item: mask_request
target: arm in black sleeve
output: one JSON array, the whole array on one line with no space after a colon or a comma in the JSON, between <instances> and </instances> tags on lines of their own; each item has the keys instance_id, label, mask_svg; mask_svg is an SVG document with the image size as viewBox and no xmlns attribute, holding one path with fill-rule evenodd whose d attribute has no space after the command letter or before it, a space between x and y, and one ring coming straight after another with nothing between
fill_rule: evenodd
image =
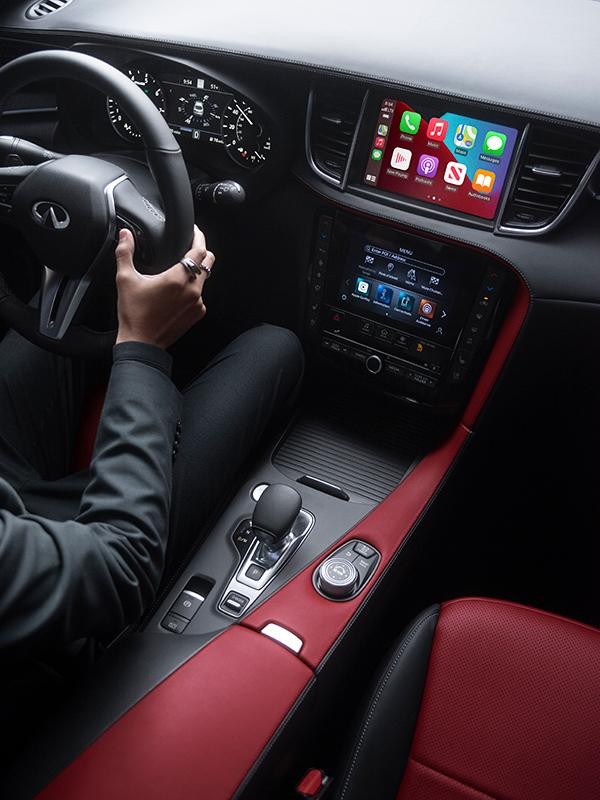
<instances>
[{"instance_id":1,"label":"arm in black sleeve","mask_svg":"<svg viewBox=\"0 0 600 800\"><path fill-rule=\"evenodd\" d=\"M115 348L114 363L97 438L89 485L84 493L77 519L61 523L25 513L19 516L0 510L0 649L23 653L86 636L109 636L138 618L154 595L161 576L168 530L171 491L173 443L180 409L180 396L170 378L170 356L157 348L137 343L123 343Z\"/></svg>"}]
</instances>

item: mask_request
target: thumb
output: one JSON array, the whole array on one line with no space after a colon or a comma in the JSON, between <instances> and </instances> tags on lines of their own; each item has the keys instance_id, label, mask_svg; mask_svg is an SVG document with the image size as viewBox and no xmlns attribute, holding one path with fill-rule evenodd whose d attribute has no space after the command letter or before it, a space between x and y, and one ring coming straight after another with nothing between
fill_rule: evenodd
<instances>
[{"instance_id":1,"label":"thumb","mask_svg":"<svg viewBox=\"0 0 600 800\"><path fill-rule=\"evenodd\" d=\"M135 241L131 231L122 228L119 232L119 240L115 251L117 266L117 271L122 272L129 270L134 269L133 258L135 250Z\"/></svg>"}]
</instances>

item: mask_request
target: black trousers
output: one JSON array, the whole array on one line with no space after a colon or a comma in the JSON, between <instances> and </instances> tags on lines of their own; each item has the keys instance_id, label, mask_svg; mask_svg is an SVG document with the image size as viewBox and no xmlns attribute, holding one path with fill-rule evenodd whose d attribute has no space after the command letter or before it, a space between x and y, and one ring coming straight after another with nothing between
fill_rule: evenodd
<instances>
[{"instance_id":1,"label":"black trousers","mask_svg":"<svg viewBox=\"0 0 600 800\"><path fill-rule=\"evenodd\" d=\"M172 566L184 556L198 538L202 526L244 462L252 453L273 416L291 400L301 380L304 361L300 344L292 331L263 324L240 335L211 361L183 391L182 435L174 469L172 518L167 561ZM57 520L66 520L75 517L88 477L87 472L71 474L72 456L78 432L90 365L46 353L11 330L0 344L0 473L18 492L29 512Z\"/></svg>"}]
</instances>

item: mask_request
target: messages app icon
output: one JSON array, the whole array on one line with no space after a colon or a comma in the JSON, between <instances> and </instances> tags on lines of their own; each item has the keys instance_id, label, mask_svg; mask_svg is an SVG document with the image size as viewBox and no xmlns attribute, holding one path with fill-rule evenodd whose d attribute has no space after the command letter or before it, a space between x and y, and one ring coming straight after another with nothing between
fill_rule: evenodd
<instances>
[{"instance_id":1,"label":"messages app icon","mask_svg":"<svg viewBox=\"0 0 600 800\"><path fill-rule=\"evenodd\" d=\"M489 131L485 137L483 148L483 153L495 156L499 156L503 154L506 146L507 137L505 134L493 131Z\"/></svg>"},{"instance_id":2,"label":"messages app icon","mask_svg":"<svg viewBox=\"0 0 600 800\"><path fill-rule=\"evenodd\" d=\"M465 124L459 124L456 129L454 140L454 146L470 150L474 145L478 131L477 127Z\"/></svg>"}]
</instances>

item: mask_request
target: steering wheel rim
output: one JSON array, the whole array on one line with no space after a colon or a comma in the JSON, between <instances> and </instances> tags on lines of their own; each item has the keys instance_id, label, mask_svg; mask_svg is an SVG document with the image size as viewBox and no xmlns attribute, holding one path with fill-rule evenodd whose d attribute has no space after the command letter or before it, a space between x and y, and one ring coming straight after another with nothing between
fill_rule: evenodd
<instances>
[{"instance_id":1,"label":"steering wheel rim","mask_svg":"<svg viewBox=\"0 0 600 800\"><path fill-rule=\"evenodd\" d=\"M139 130L145 147L146 160L162 199L162 209L158 209L138 191L124 169L104 160L87 156L64 156L47 152L48 160L36 165L0 168L0 183L12 187L8 219L25 233L45 268L39 309L27 306L12 293L0 275L0 318L35 344L57 353L82 357L105 357L114 342L115 332L99 332L72 321L95 275L113 256L117 227L124 224L132 229L145 260L142 271L155 273L167 268L189 249L193 237L194 209L188 173L180 148L168 125L149 98L124 74L100 59L78 52L57 50L27 54L0 68L0 108L8 96L40 78L78 80L115 99ZM83 213L89 200L90 228Z\"/></svg>"}]
</instances>

